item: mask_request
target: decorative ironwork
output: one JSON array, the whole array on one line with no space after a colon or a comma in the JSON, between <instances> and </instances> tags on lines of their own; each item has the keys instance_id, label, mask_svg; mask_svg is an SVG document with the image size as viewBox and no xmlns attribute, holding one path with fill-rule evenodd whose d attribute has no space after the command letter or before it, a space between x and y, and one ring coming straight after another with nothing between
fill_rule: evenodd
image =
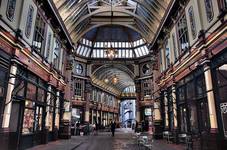
<instances>
[{"instance_id":1,"label":"decorative ironwork","mask_svg":"<svg viewBox=\"0 0 227 150\"><path fill-rule=\"evenodd\" d=\"M197 35L196 26L194 14L193 7L191 6L188 11L191 28L191 31L193 39L195 39Z\"/></svg>"},{"instance_id":2,"label":"decorative ironwork","mask_svg":"<svg viewBox=\"0 0 227 150\"><path fill-rule=\"evenodd\" d=\"M205 0L205 5L207 18L208 22L211 22L213 20L214 14L213 9L212 0Z\"/></svg>"},{"instance_id":3,"label":"decorative ironwork","mask_svg":"<svg viewBox=\"0 0 227 150\"><path fill-rule=\"evenodd\" d=\"M26 25L25 30L25 34L27 38L29 38L31 34L32 24L33 18L34 10L33 6L30 5L28 11Z\"/></svg>"},{"instance_id":4,"label":"decorative ironwork","mask_svg":"<svg viewBox=\"0 0 227 150\"><path fill-rule=\"evenodd\" d=\"M16 0L8 0L6 14L7 18L11 21L13 21L15 13L16 5Z\"/></svg>"}]
</instances>

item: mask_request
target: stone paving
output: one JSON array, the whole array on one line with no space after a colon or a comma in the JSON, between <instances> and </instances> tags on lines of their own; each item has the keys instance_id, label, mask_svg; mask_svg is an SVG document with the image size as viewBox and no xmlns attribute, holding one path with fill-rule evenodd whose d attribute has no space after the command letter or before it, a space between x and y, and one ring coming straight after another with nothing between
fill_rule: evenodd
<instances>
[{"instance_id":1,"label":"stone paving","mask_svg":"<svg viewBox=\"0 0 227 150\"><path fill-rule=\"evenodd\" d=\"M139 150L139 148L135 142L135 139L133 139L133 134L130 130L124 129L120 129L122 130L117 130L115 137L112 137L110 133L106 132L99 132L97 136L92 135L88 136L74 136L69 140L60 140L53 142L51 142L45 145L41 145L34 147L28 150ZM167 142L162 140L158 140L154 141L152 150L185 150L184 146L180 145L171 144L167 144Z\"/></svg>"}]
</instances>

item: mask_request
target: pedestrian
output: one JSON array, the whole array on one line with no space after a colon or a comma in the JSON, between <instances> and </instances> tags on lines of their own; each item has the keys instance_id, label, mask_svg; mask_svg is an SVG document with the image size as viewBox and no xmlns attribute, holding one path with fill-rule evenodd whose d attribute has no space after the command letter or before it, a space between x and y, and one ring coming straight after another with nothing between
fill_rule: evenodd
<instances>
[{"instance_id":1,"label":"pedestrian","mask_svg":"<svg viewBox=\"0 0 227 150\"><path fill-rule=\"evenodd\" d=\"M112 136L114 137L115 132L116 124L115 122L111 122L111 128Z\"/></svg>"}]
</instances>

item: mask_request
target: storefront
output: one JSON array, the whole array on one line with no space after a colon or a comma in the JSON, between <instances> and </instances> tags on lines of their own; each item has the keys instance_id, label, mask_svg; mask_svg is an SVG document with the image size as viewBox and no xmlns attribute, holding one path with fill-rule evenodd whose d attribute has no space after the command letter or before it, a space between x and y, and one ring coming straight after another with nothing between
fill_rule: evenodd
<instances>
[{"instance_id":1,"label":"storefront","mask_svg":"<svg viewBox=\"0 0 227 150\"><path fill-rule=\"evenodd\" d=\"M177 90L176 94L177 98L177 105L178 113L177 111L178 121L178 129L180 134L187 134L189 133L193 135L200 135L203 133L209 132L210 125L208 117L208 113L207 94L204 75L203 68L201 67L196 70L192 73L177 83Z\"/></svg>"},{"instance_id":2,"label":"storefront","mask_svg":"<svg viewBox=\"0 0 227 150\"><path fill-rule=\"evenodd\" d=\"M49 85L43 80L26 69L18 65L17 70L16 81L13 92L12 98L13 102L11 115L10 122L10 130L15 133L13 138L16 142L16 145L23 149L37 145L45 143L54 139L56 133L55 128L56 130L59 128L60 118L60 100L57 96L57 93L55 88ZM48 94L51 97L47 98Z\"/></svg>"},{"instance_id":3,"label":"storefront","mask_svg":"<svg viewBox=\"0 0 227 150\"><path fill-rule=\"evenodd\" d=\"M220 137L222 144L227 143L227 101L226 96L227 98L227 52L225 48L222 53L215 57L211 62L212 72L215 92L216 106L217 112L218 122ZM224 145L227 146L227 144Z\"/></svg>"},{"instance_id":4,"label":"storefront","mask_svg":"<svg viewBox=\"0 0 227 150\"><path fill-rule=\"evenodd\" d=\"M0 126L2 125L3 113L4 106L5 100L7 89L9 73L10 63L10 56L6 54L3 50L0 49Z\"/></svg>"},{"instance_id":5,"label":"storefront","mask_svg":"<svg viewBox=\"0 0 227 150\"><path fill-rule=\"evenodd\" d=\"M7 146L8 140L8 135L6 135L2 128L3 114L5 103L6 96L7 92L9 77L10 60L10 56L6 54L3 50L0 49L0 142L1 148L6 149L8 149L8 144Z\"/></svg>"}]
</instances>

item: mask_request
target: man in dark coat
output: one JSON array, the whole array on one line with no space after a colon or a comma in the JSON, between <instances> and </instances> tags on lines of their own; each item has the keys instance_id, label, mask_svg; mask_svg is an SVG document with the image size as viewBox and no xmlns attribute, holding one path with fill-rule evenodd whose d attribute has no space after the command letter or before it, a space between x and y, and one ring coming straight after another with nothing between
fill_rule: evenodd
<instances>
[{"instance_id":1,"label":"man in dark coat","mask_svg":"<svg viewBox=\"0 0 227 150\"><path fill-rule=\"evenodd\" d=\"M116 123L114 122L111 123L111 128L112 136L114 136L116 125Z\"/></svg>"}]
</instances>

